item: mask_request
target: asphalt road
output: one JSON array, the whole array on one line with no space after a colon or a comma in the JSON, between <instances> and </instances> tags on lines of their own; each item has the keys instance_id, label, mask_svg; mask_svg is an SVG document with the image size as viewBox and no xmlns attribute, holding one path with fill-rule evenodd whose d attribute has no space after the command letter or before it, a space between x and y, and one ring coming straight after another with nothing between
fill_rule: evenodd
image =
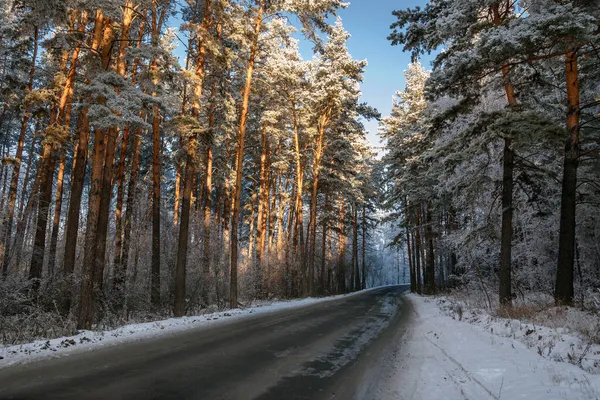
<instances>
[{"instance_id":1,"label":"asphalt road","mask_svg":"<svg viewBox=\"0 0 600 400\"><path fill-rule=\"evenodd\" d=\"M344 298L295 309L276 312L139 342L122 344L89 352L12 367L0 370L0 399L214 399L249 399L272 400L305 399L381 399L393 392L392 373L398 347L409 325L411 315L410 304L402 295L406 286L380 288Z\"/></svg>"}]
</instances>

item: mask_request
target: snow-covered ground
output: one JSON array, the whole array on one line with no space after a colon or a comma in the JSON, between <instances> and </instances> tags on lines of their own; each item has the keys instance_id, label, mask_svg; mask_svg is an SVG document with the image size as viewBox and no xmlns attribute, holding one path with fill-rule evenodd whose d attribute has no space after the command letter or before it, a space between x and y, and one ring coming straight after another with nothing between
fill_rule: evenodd
<instances>
[{"instance_id":1,"label":"snow-covered ground","mask_svg":"<svg viewBox=\"0 0 600 400\"><path fill-rule=\"evenodd\" d=\"M100 347L141 340L182 331L250 317L256 315L271 313L278 311L295 309L317 303L329 301L365 292L361 291L350 294L318 298L310 298L287 301L263 302L241 309L236 309L213 313L144 323L129 324L110 331L79 331L77 335L46 340L40 340L30 343L10 346L0 347L0 368L16 364L29 362L45 358L59 357L81 351L91 351Z\"/></svg>"},{"instance_id":2,"label":"snow-covered ground","mask_svg":"<svg viewBox=\"0 0 600 400\"><path fill-rule=\"evenodd\" d=\"M600 399L600 376L588 373L578 366L567 362L559 362L543 353L551 350L547 346L542 348L540 355L536 346L524 342L535 340L548 343L544 338L554 336L554 349L564 347L561 343L569 343L573 336L565 336L555 329L537 327L508 320L479 317L478 321L464 317L460 320L449 315L446 300L419 297L411 294L409 298L413 304L415 315L411 330L404 342L403 356L398 358L398 385L397 392L405 399L527 399L532 400L575 399Z\"/></svg>"}]
</instances>

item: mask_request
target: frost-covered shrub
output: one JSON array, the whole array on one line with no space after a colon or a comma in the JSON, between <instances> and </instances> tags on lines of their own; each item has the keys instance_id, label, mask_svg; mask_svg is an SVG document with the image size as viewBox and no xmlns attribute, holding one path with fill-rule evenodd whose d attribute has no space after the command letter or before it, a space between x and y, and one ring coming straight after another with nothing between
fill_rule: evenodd
<instances>
[{"instance_id":1,"label":"frost-covered shrub","mask_svg":"<svg viewBox=\"0 0 600 400\"><path fill-rule=\"evenodd\" d=\"M63 316L59 311L59 306L57 302L61 298L57 296L60 286L60 282L42 282L38 291L33 290L32 282L23 278L9 278L0 281L0 343L4 345L23 343L42 338L53 338L73 334L76 326L71 318Z\"/></svg>"}]
</instances>

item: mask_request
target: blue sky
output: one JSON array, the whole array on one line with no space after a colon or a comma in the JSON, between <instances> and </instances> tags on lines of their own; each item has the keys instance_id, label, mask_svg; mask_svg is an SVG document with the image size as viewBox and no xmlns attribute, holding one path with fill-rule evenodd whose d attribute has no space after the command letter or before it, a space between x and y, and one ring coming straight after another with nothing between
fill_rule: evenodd
<instances>
[{"instance_id":1,"label":"blue sky","mask_svg":"<svg viewBox=\"0 0 600 400\"><path fill-rule=\"evenodd\" d=\"M427 0L348 0L351 6L339 12L346 30L352 35L348 42L348 47L351 54L355 59L368 59L368 64L362 86L362 100L379 110L384 117L390 114L392 103L392 97L396 91L404 88L404 77L403 73L410 61L410 55L402 52L401 46L392 46L387 37L391 32L390 25L397 19L391 14L393 10L411 8L418 6L425 6ZM377 121L370 121L365 124L369 132L369 139L373 145L378 146ZM310 58L312 52L310 43L301 42L301 52L305 58ZM423 65L429 69L431 57L422 60Z\"/></svg>"}]
</instances>

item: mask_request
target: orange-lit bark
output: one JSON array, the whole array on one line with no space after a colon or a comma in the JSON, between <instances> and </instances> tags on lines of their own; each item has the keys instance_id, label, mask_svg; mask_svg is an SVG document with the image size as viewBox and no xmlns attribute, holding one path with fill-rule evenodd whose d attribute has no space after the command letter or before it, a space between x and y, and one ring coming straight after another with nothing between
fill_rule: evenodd
<instances>
[{"instance_id":1,"label":"orange-lit bark","mask_svg":"<svg viewBox=\"0 0 600 400\"><path fill-rule=\"evenodd\" d=\"M241 206L241 191L244 150L250 95L252 84L252 78L256 55L258 50L259 36L263 21L263 14L266 4L266 0L261 0L254 22L254 36L247 68L246 73L246 80L242 99L242 104L239 122L239 128L237 138L237 145L235 171L236 178L235 182L232 203L233 201L233 212L231 226L230 253L230 307L235 309L238 305L237 291L238 261L238 228Z\"/></svg>"}]
</instances>

